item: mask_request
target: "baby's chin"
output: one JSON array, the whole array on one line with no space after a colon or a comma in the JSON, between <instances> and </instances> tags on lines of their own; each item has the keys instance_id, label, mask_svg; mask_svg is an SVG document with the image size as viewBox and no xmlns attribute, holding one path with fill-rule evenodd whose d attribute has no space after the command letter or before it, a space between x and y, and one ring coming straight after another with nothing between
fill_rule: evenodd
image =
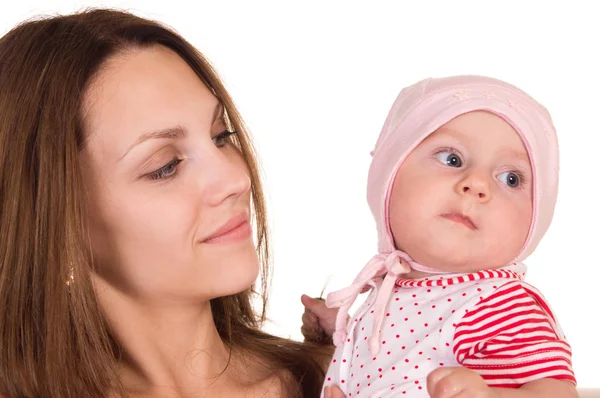
<instances>
[{"instance_id":1,"label":"baby's chin","mask_svg":"<svg viewBox=\"0 0 600 398\"><path fill-rule=\"evenodd\" d=\"M500 246L490 241L492 239L469 239L463 236L440 234L423 234L419 239L414 239L406 248L406 253L418 263L431 268L437 269L446 273L464 273L475 272L488 269L494 269L504 267L511 263L518 253L513 248L506 245Z\"/></svg>"},{"instance_id":2,"label":"baby's chin","mask_svg":"<svg viewBox=\"0 0 600 398\"><path fill-rule=\"evenodd\" d=\"M479 257L466 255L454 251L443 257L438 255L438 253L428 253L424 252L411 254L407 253L416 262L427 267L432 268L444 274L472 273L484 270L501 268L509 264L502 259L496 259L496 261L489 261L494 259L484 256ZM413 279L418 279L438 275L416 270L412 270L410 273L403 276L404 278Z\"/></svg>"}]
</instances>

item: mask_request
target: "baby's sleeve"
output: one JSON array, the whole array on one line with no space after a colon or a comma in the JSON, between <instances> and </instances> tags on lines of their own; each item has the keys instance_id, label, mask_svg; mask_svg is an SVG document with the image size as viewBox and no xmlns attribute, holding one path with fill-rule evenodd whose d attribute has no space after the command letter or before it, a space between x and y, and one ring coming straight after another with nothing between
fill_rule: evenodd
<instances>
[{"instance_id":1,"label":"baby's sleeve","mask_svg":"<svg viewBox=\"0 0 600 398\"><path fill-rule=\"evenodd\" d=\"M491 387L510 387L517 388L526 383L544 378L567 380L576 383L572 367L571 349L547 302L540 292L531 286L522 282L514 281L499 287L489 296L485 297L466 313L456 326L454 336L453 351L458 363L479 373Z\"/></svg>"}]
</instances>

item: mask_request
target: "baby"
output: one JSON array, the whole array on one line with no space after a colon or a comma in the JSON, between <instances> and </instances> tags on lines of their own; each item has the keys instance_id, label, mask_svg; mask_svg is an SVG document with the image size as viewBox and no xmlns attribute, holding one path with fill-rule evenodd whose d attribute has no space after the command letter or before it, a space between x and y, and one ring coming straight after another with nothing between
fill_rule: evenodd
<instances>
[{"instance_id":1,"label":"baby","mask_svg":"<svg viewBox=\"0 0 600 398\"><path fill-rule=\"evenodd\" d=\"M325 386L338 386L347 397L541 397L560 397L577 396L569 346L554 314L541 292L524 282L526 267L521 261L532 253L550 225L556 201L558 176L558 150L555 130L547 110L520 89L501 81L479 76L459 76L439 79L426 79L402 90L390 111L374 150L368 180L368 202L376 221L378 233L378 253L362 270L351 286L328 295L327 307L338 309L333 340L337 347L327 374ZM352 318L348 319L348 312L358 295L368 290L370 294Z\"/></svg>"}]
</instances>

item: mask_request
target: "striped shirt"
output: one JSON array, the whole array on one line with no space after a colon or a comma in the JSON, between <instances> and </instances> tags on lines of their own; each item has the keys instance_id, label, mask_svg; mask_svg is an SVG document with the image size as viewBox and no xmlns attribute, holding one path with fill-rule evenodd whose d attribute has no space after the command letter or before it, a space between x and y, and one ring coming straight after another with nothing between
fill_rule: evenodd
<instances>
[{"instance_id":1,"label":"striped shirt","mask_svg":"<svg viewBox=\"0 0 600 398\"><path fill-rule=\"evenodd\" d=\"M374 298L382 281L375 281L373 290L348 324L347 342L336 349L326 377L325 385L339 385L347 397L377 396L382 398L399 396L426 397L426 376L436 368L446 366L463 366L478 372L490 386L516 388L526 383L543 378L554 378L575 382L571 361L571 349L549 305L539 291L523 281L527 268L522 264L515 264L504 269L483 271L467 274L444 275L414 280L399 279L388 303L380 334L380 352L375 356L370 353L368 341L372 334Z\"/></svg>"}]
</instances>

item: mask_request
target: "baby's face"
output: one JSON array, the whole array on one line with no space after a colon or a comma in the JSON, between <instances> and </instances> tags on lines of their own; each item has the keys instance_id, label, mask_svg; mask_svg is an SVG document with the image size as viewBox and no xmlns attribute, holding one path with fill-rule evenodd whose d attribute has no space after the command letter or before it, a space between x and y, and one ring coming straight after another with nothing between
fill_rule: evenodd
<instances>
[{"instance_id":1,"label":"baby's face","mask_svg":"<svg viewBox=\"0 0 600 398\"><path fill-rule=\"evenodd\" d=\"M450 272L468 272L505 266L515 259L522 249L529 230L532 217L532 199L533 175L527 151L516 131L505 121L492 113L477 111L462 115L447 123L429 136L408 156L401 166L395 178L390 201L390 221L396 247L406 252L417 262L427 266Z\"/></svg>"}]
</instances>

